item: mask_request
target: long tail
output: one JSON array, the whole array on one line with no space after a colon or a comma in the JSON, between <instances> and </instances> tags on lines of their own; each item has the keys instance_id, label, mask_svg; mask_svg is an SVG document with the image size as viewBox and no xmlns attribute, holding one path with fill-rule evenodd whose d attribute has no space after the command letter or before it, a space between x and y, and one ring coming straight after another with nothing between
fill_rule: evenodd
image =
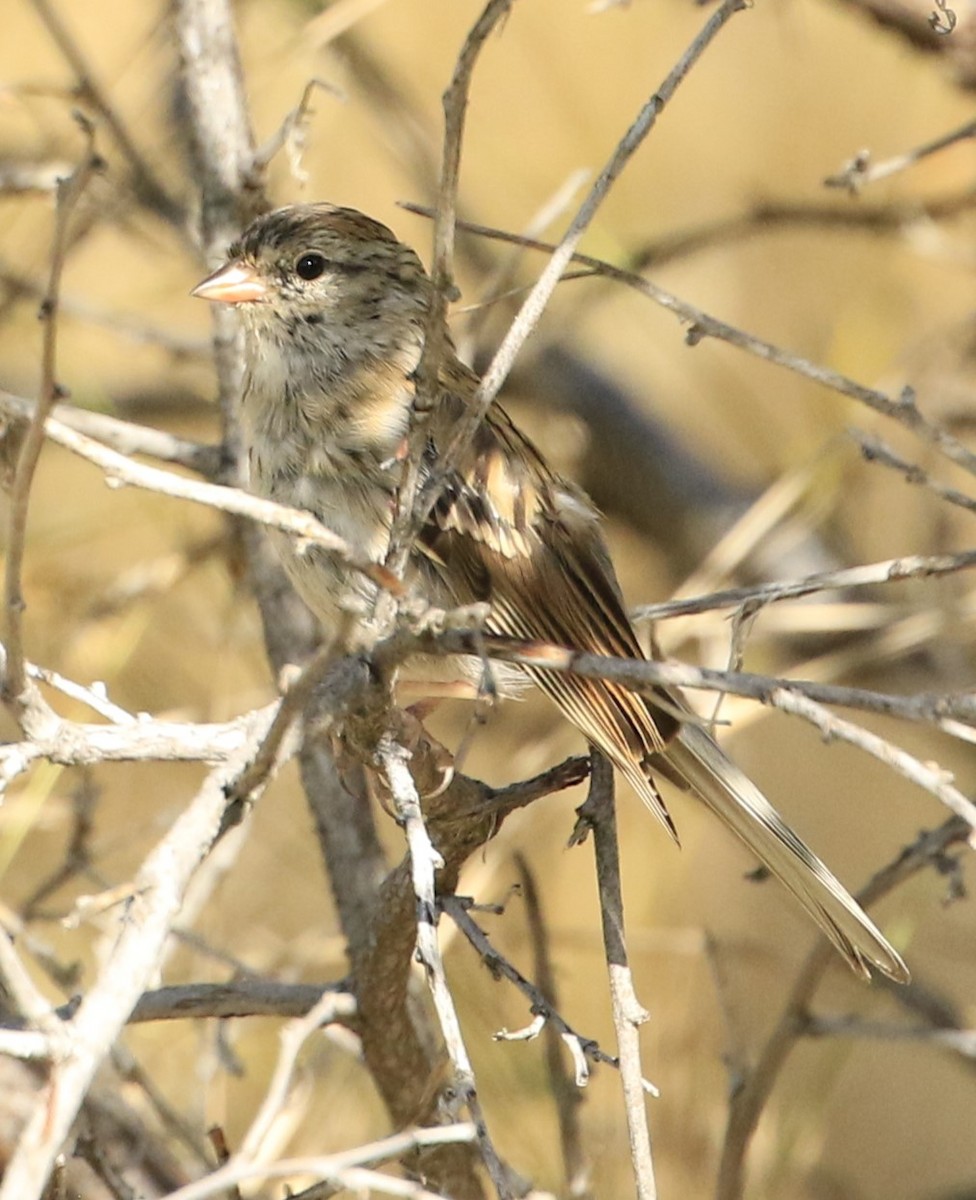
<instances>
[{"instance_id":1,"label":"long tail","mask_svg":"<svg viewBox=\"0 0 976 1200\"><path fill-rule=\"evenodd\" d=\"M652 771L658 766L667 777L679 777L729 827L794 896L858 973L869 977L871 965L896 982L907 982L911 976L904 962L834 875L789 827L748 777L726 757L719 747L699 725L684 724L662 754L651 759L649 765Z\"/></svg>"}]
</instances>

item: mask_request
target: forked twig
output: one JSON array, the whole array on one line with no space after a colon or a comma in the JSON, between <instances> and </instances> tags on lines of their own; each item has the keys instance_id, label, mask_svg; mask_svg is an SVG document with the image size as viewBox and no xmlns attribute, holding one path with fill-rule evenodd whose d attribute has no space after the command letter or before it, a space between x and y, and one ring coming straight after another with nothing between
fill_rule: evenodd
<instances>
[{"instance_id":1,"label":"forked twig","mask_svg":"<svg viewBox=\"0 0 976 1200\"><path fill-rule=\"evenodd\" d=\"M57 381L57 357L58 309L60 286L68 248L68 231L72 215L91 178L103 165L94 148L94 126L79 115L77 119L86 140L84 155L70 175L58 183L50 272L40 314L43 321L41 381L36 409L20 443L11 491L4 593L6 636L6 661L4 671L3 693L7 701L20 709L24 704L27 685L22 628L23 599L21 585L30 492L45 436L45 422L48 412L63 392Z\"/></svg>"},{"instance_id":2,"label":"forked twig","mask_svg":"<svg viewBox=\"0 0 976 1200\"><path fill-rule=\"evenodd\" d=\"M481 380L475 396L463 418L458 421L450 443L444 450L436 473L417 498L413 520L418 528L434 507L453 466L474 435L503 383L519 351L539 320L583 235L615 181L655 124L659 115L705 50L732 16L747 7L746 0L722 0L658 90L651 95L617 145L578 209L568 228L520 309Z\"/></svg>"},{"instance_id":3,"label":"forked twig","mask_svg":"<svg viewBox=\"0 0 976 1200\"><path fill-rule=\"evenodd\" d=\"M594 748L592 752L591 783L588 798L578 811L579 819L570 844L581 841L589 830L593 833L604 945L608 970L614 1026L617 1038L621 1078L631 1157L639 1200L656 1200L657 1194L650 1135L645 1108L647 1089L641 1066L639 1028L650 1016L635 994L624 937L624 918L614 802L613 770L608 760Z\"/></svg>"}]
</instances>

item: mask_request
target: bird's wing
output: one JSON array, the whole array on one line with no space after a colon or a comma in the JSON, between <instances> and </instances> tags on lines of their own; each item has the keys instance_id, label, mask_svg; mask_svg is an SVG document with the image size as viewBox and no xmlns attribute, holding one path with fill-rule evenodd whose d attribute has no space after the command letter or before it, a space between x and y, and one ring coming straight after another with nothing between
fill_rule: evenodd
<instances>
[{"instance_id":1,"label":"bird's wing","mask_svg":"<svg viewBox=\"0 0 976 1200\"><path fill-rule=\"evenodd\" d=\"M572 485L555 477L531 444L495 406L448 481L422 535L422 547L449 593L462 603L477 600L491 603L489 628L505 635L606 655L644 658L624 608L594 508ZM779 816L754 784L734 765L701 727L673 715L684 707L681 697L660 688L641 696L611 682L587 679L569 673L523 668L587 738L606 754L676 839L673 823L654 783L652 771L694 791L791 892L856 971L866 975L869 963L896 981L908 980L906 965L832 873Z\"/></svg>"},{"instance_id":2,"label":"bird's wing","mask_svg":"<svg viewBox=\"0 0 976 1200\"><path fill-rule=\"evenodd\" d=\"M487 601L491 604L490 629L501 634L598 654L637 658L644 656L625 612L593 507L573 486L553 475L537 452L498 407L494 407L446 484L422 535L422 548L457 602ZM679 722L668 712L622 686L563 673L524 669L590 741L600 748L621 771L674 837L674 825L644 764L649 756L662 751Z\"/></svg>"}]
</instances>

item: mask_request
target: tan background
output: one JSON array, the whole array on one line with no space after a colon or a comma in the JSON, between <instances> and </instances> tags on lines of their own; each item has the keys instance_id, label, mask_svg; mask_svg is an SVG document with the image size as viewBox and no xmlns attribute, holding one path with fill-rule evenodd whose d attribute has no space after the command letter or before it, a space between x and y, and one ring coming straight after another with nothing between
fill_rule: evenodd
<instances>
[{"instance_id":1,"label":"tan background","mask_svg":"<svg viewBox=\"0 0 976 1200\"><path fill-rule=\"evenodd\" d=\"M968 120L971 104L931 62L830 3L764 1L733 21L683 87L594 223L585 248L617 262L646 241L742 210L758 198L822 200L820 181L864 145L883 158ZM196 719L224 719L271 696L255 612L216 553L187 566L183 552L220 531L213 516L162 498L107 489L93 469L49 448L37 483L25 580L29 656L78 680L102 679L121 706ZM688 800L674 802L685 849L678 854L629 793L620 814L631 948L640 995L654 1015L644 1034L645 1067L663 1093L650 1109L662 1195L677 1198L709 1194L730 1084L721 1060L730 1040L754 1053L813 934L772 885L752 888L740 879L750 863ZM588 281L563 288L539 338L571 328L573 341L732 478L760 489L793 469L813 469L805 522L824 531L851 562L964 546L968 529L927 495L860 463L841 433L849 423L886 430L866 410L718 343L687 349L676 321L636 296ZM805 230L764 234L671 263L654 280L723 318L880 388L919 381L927 411L959 407L940 370L973 308L972 253L965 222L899 237ZM643 0L596 15L580 0L523 0L482 57L472 97L460 194L468 214L486 223L519 230L575 169L595 170L704 19L700 8ZM320 42L311 8L260 0L240 6L240 31L258 141L268 138L313 74L345 93L316 98L301 187L280 156L271 173L275 199L326 198L367 209L427 254L429 225L395 207L398 199L431 200L410 166L405 129L438 150L439 98L476 5L465 0L388 0L364 16L353 32L414 105L417 115L380 113L346 51ZM749 1160L755 1197L936 1197L976 1183L973 1072L922 1046L836 1042L801 1047L777 1089ZM108 136L99 136L110 170L95 188L108 213L69 261L58 374L77 402L214 438L209 367L87 319L108 312L204 341L210 314L187 294L202 272L169 229L114 205L122 163ZM824 744L798 722L729 705L742 724L732 750L852 887L943 814L934 801L851 749ZM196 931L252 968L294 980L336 978L345 964L297 780L287 771L260 805L240 860L212 897ZM504 900L515 876L510 855L522 849L540 878L567 1019L609 1047L612 1041L589 851L562 849L574 818L565 796L513 817L461 884L483 900ZM492 1127L505 1154L543 1186L560 1187L555 1127L538 1044L493 1044L491 1032L528 1023L524 1002L452 942L448 960ZM163 5L80 0L62 13L148 158L181 196L193 188L168 117L172 54ZM96 772L95 875L54 893L36 930L63 956L93 966L97 929L68 934L56 923L78 893L124 881L191 793L196 769L113 766ZM184 1024L133 1032L129 1044L172 1102L203 1124L223 1123L232 1144L248 1122L278 1048L271 1022L252 1021L224 1030L246 1073L234 1079L216 1064L213 1029ZM63 91L73 79L26 0L8 0L0 56L0 154L71 159L79 147ZM973 906L940 907L946 883L929 873L885 904L879 916L917 973L973 1017ZM323 1043L307 1057L306 1086L279 1147L305 1153L345 1147L385 1131L381 1107L349 1054ZM0 896L12 908L61 860L77 776L46 768L0 812ZM939 638L873 671L835 677L888 690L964 687L973 677L966 580L902 588L896 613L935 612ZM500 714L465 766L496 783L532 772L579 748L577 738L533 700ZM628 1194L627 1145L615 1077L603 1069L588 1088L583 1123L600 1196ZM0 257L5 270L42 280L52 225L48 199L0 197ZM32 302L6 303L0 323L0 384L30 396L38 380L39 331ZM864 204L944 194L972 184L972 149L964 144L871 191ZM665 552L613 528L629 600L664 599L679 583ZM899 1020L899 1009L836 968L817 1008ZM971 754L923 730L873 722L874 726L972 784ZM505 918L485 918L497 943L527 970L530 962L520 901L512 897ZM675 651L724 663L723 621L684 624ZM184 948L166 965L165 981L227 977L226 964ZM781 670L803 654L768 638L761 619L746 665ZM722 1002L703 945L707 932L725 980ZM464 302L477 300L480 280L464 274ZM540 425L557 446L579 433ZM101 611L121 583L134 595ZM393 854L399 835L381 815Z\"/></svg>"}]
</instances>

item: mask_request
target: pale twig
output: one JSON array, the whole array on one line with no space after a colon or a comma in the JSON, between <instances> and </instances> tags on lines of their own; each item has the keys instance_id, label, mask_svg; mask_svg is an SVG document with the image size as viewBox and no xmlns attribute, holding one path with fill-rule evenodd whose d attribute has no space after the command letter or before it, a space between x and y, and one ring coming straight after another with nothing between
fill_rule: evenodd
<instances>
[{"instance_id":1,"label":"pale twig","mask_svg":"<svg viewBox=\"0 0 976 1200\"><path fill-rule=\"evenodd\" d=\"M409 1129L376 1142L329 1156L286 1159L270 1164L227 1164L201 1180L171 1192L165 1200L207 1200L247 1180L284 1178L289 1176L310 1175L340 1182L352 1191L366 1191L370 1189L411 1200L445 1200L441 1196L411 1181L362 1169L367 1165L392 1160L414 1151L431 1146L472 1142L476 1133L471 1123L456 1123L425 1129Z\"/></svg>"},{"instance_id":2,"label":"pale twig","mask_svg":"<svg viewBox=\"0 0 976 1200\"><path fill-rule=\"evenodd\" d=\"M807 1009L824 974L834 960L832 949L825 939L820 938L801 968L776 1026L764 1045L757 1061L732 1093L716 1189L716 1200L741 1200L744 1187L745 1156L763 1110L789 1054L802 1034L807 1020ZM877 873L856 898L863 907L867 907L931 864L938 862L951 845L965 841L970 830L967 823L954 816L935 831L924 833L890 864Z\"/></svg>"},{"instance_id":3,"label":"pale twig","mask_svg":"<svg viewBox=\"0 0 976 1200\"><path fill-rule=\"evenodd\" d=\"M547 1073L557 1112L567 1195L575 1200L587 1200L592 1196L591 1167L586 1155L579 1118L582 1095L563 1065L562 1050L565 1038L547 1019L543 1033ZM551 1012L558 1008L557 984L549 950L549 939L535 877L525 856L518 851L514 859L519 875L520 886L526 913L538 985Z\"/></svg>"},{"instance_id":4,"label":"pale twig","mask_svg":"<svg viewBox=\"0 0 976 1200\"><path fill-rule=\"evenodd\" d=\"M66 721L48 710L49 719L30 730L30 741L4 744L0 748L0 791L40 757L65 766L90 766L101 762L176 761L218 763L234 757L246 738L252 713L224 723L172 722L139 717L133 723L106 725ZM270 705L265 711L271 716L278 705Z\"/></svg>"},{"instance_id":5,"label":"pale twig","mask_svg":"<svg viewBox=\"0 0 976 1200\"><path fill-rule=\"evenodd\" d=\"M515 247L511 253L496 266L481 285L481 299L470 306L456 308L457 315L470 313L464 334L458 341L476 346L478 333L485 318L495 303L514 295L522 293L527 289L513 286L517 268L523 255L522 247ZM581 168L572 171L531 217L524 230L526 236L532 237L542 233L554 221L568 209L574 197L589 177L590 171Z\"/></svg>"},{"instance_id":6,"label":"pale twig","mask_svg":"<svg viewBox=\"0 0 976 1200\"><path fill-rule=\"evenodd\" d=\"M639 1028L650 1017L636 996L625 943L623 905L615 813L613 770L608 760L594 748L592 755L590 792L578 811L578 820L570 844L581 842L589 831L593 833L603 937L609 980L612 1012L618 1047L621 1080L632 1165L639 1200L656 1200L657 1190L645 1104L647 1091L641 1067Z\"/></svg>"},{"instance_id":7,"label":"pale twig","mask_svg":"<svg viewBox=\"0 0 976 1200\"><path fill-rule=\"evenodd\" d=\"M865 461L878 464L900 473L909 484L922 486L940 499L971 513L976 513L976 499L936 480L922 467L905 459L876 437L858 430L851 430L851 435L858 444Z\"/></svg>"},{"instance_id":8,"label":"pale twig","mask_svg":"<svg viewBox=\"0 0 976 1200\"><path fill-rule=\"evenodd\" d=\"M914 756L874 733L839 717L804 696L788 692L771 696L771 704L782 711L799 716L813 724L827 741L836 739L848 742L891 768L915 785L927 791L976 831L976 806L951 783L952 775L946 771L922 762Z\"/></svg>"},{"instance_id":9,"label":"pale twig","mask_svg":"<svg viewBox=\"0 0 976 1200\"><path fill-rule=\"evenodd\" d=\"M30 1024L43 1034L49 1045L51 1053L58 1053L66 1043L65 1028L48 1001L34 983L26 967L17 953L11 938L5 929L0 928L0 978L19 1014Z\"/></svg>"},{"instance_id":10,"label":"pale twig","mask_svg":"<svg viewBox=\"0 0 976 1200\"><path fill-rule=\"evenodd\" d=\"M432 844L424 821L417 789L407 764L409 756L390 733L383 734L376 749L376 761L386 778L399 820L403 826L409 850L411 878L416 899L417 956L423 967L452 1068L453 1082L458 1104L466 1106L476 1127L479 1149L488 1172L502 1200L512 1200L515 1194L507 1169L500 1159L491 1139L482 1113L473 1069L464 1041L452 995L448 986L438 942L437 929L436 871L444 865L444 860Z\"/></svg>"},{"instance_id":11,"label":"pale twig","mask_svg":"<svg viewBox=\"0 0 976 1200\"><path fill-rule=\"evenodd\" d=\"M336 646L342 644L341 632L319 649L286 691L279 704L275 717L254 757L229 790L229 796L238 802L245 802L257 788L262 787L277 765L282 749L295 723L305 711L313 695L336 658Z\"/></svg>"},{"instance_id":12,"label":"pale twig","mask_svg":"<svg viewBox=\"0 0 976 1200\"><path fill-rule=\"evenodd\" d=\"M578 244L614 182L653 127L658 117L695 63L730 18L746 7L745 0L723 0L656 92L651 95L617 145L578 209L567 230L510 326L480 383L475 396L456 426L436 472L419 497L414 520L421 524L435 504L450 471L474 435L498 392L523 344L537 324Z\"/></svg>"},{"instance_id":13,"label":"pale twig","mask_svg":"<svg viewBox=\"0 0 976 1200\"><path fill-rule=\"evenodd\" d=\"M161 461L179 464L209 478L217 476L221 463L220 447L190 441L168 432L100 413L82 409L70 404L55 404L48 415L64 426L125 455L141 454ZM37 405L31 401L0 389L0 410L14 418L29 421L35 417Z\"/></svg>"},{"instance_id":14,"label":"pale twig","mask_svg":"<svg viewBox=\"0 0 976 1200\"><path fill-rule=\"evenodd\" d=\"M491 635L475 637L458 630L446 630L437 634L397 635L393 640L401 657L418 650L428 653L460 652L516 663L537 670L569 671L586 678L610 680L639 693L657 685L721 692L744 696L771 707L780 689L824 703L932 725L951 733L950 720L976 725L976 699L969 693L918 693L904 697L865 689L742 672L731 672L695 667L672 661L629 659L580 652L552 644Z\"/></svg>"},{"instance_id":15,"label":"pale twig","mask_svg":"<svg viewBox=\"0 0 976 1200\"><path fill-rule=\"evenodd\" d=\"M927 555L911 555L859 566L812 574L798 579L765 583L754 586L723 589L704 595L639 606L631 612L632 619L657 621L702 613L723 608L745 607L753 610L778 601L807 597L822 591L875 586L891 582L942 576L976 568L976 550L957 554Z\"/></svg>"},{"instance_id":16,"label":"pale twig","mask_svg":"<svg viewBox=\"0 0 976 1200\"><path fill-rule=\"evenodd\" d=\"M304 184L309 178L300 165L305 142L305 127L312 115L311 102L314 92L318 89L335 96L341 95L335 86L319 78L312 78L306 83L298 105L289 112L273 135L254 153L254 168L262 171L282 148L288 147L291 171L297 182Z\"/></svg>"},{"instance_id":17,"label":"pale twig","mask_svg":"<svg viewBox=\"0 0 976 1200\"><path fill-rule=\"evenodd\" d=\"M172 25L179 53L179 77L187 107L186 124L196 157L201 194L200 221L203 254L209 266L216 264L247 222L266 207L244 93L243 75L236 37L235 17L231 0L173 0L171 7ZM231 482L241 482L243 457L239 417L239 403L243 374L242 335L237 317L229 305L213 305L211 311L214 361L226 464Z\"/></svg>"},{"instance_id":18,"label":"pale twig","mask_svg":"<svg viewBox=\"0 0 976 1200\"><path fill-rule=\"evenodd\" d=\"M758 200L740 214L708 221L686 230L663 235L632 250L627 257L629 270L640 271L668 264L677 260L732 241L752 236L765 236L783 229L811 227L828 231L839 229L857 231L878 235L897 234L940 221L949 220L969 211L976 205L976 194L971 187L943 198L877 205L862 204L855 207L847 205L769 200ZM519 235L459 220L458 229L519 245ZM418 215L432 217L434 209L424 205L402 201L399 206ZM532 248L532 237L520 242L525 248Z\"/></svg>"},{"instance_id":19,"label":"pale twig","mask_svg":"<svg viewBox=\"0 0 976 1200\"><path fill-rule=\"evenodd\" d=\"M36 1030L14 1030L4 1028L0 1030L0 1055L30 1061L45 1061L56 1057L58 1042L46 1034ZM4 969L0 967L0 974Z\"/></svg>"},{"instance_id":20,"label":"pale twig","mask_svg":"<svg viewBox=\"0 0 976 1200\"><path fill-rule=\"evenodd\" d=\"M823 180L825 187L846 189L852 195L858 194L863 187L894 175L911 167L927 157L959 142L976 137L976 121L969 121L957 129L903 153L873 164L869 150L862 150L846 163L840 172Z\"/></svg>"},{"instance_id":21,"label":"pale twig","mask_svg":"<svg viewBox=\"0 0 976 1200\"><path fill-rule=\"evenodd\" d=\"M79 118L86 142L84 155L72 173L58 184L49 278L41 308L43 331L40 389L36 409L19 445L16 468L11 489L4 588L6 636L6 661L4 670L3 691L6 699L19 707L27 701L23 695L27 686L22 637L22 613L24 608L21 581L31 486L44 441L45 418L60 394L57 378L57 324L60 284L67 253L69 224L76 206L93 175L102 165L94 149L94 132L91 126Z\"/></svg>"},{"instance_id":22,"label":"pale twig","mask_svg":"<svg viewBox=\"0 0 976 1200\"><path fill-rule=\"evenodd\" d=\"M469 421L455 434L455 441L461 446L470 437L502 385L516 356L541 316L565 268L573 258L576 247L616 179L652 129L658 118L694 65L730 18L747 7L744 0L723 0L662 83L659 89L650 96L602 169L536 283L523 304L481 381ZM448 450L449 461L454 461Z\"/></svg>"},{"instance_id":23,"label":"pale twig","mask_svg":"<svg viewBox=\"0 0 976 1200\"><path fill-rule=\"evenodd\" d=\"M87 686L79 684L50 669L41 667L28 662L26 666L27 677L34 681L43 683L65 696L85 704L93 711L115 724L122 725L132 725L138 723L138 718L109 700L104 685L97 683Z\"/></svg>"},{"instance_id":24,"label":"pale twig","mask_svg":"<svg viewBox=\"0 0 976 1200\"><path fill-rule=\"evenodd\" d=\"M109 480L196 503L232 514L246 517L261 524L285 531L297 538L337 556L364 574L382 589L399 594L403 587L383 565L374 562L326 527L306 510L288 508L239 489L194 480L138 462L65 425L49 416L43 423L43 435L100 468Z\"/></svg>"},{"instance_id":25,"label":"pale twig","mask_svg":"<svg viewBox=\"0 0 976 1200\"><path fill-rule=\"evenodd\" d=\"M437 359L445 348L438 343L443 330L447 304L454 290L453 262L460 166L466 113L473 72L485 42L499 23L508 15L514 0L487 0L485 8L469 31L455 64L450 83L443 97L445 124L441 169L434 222L434 244L431 274L434 289L421 367L433 372L430 377L419 375L430 386L436 377ZM432 343L436 357L428 361L428 345Z\"/></svg>"},{"instance_id":26,"label":"pale twig","mask_svg":"<svg viewBox=\"0 0 976 1200\"><path fill-rule=\"evenodd\" d=\"M910 1026L867 1020L855 1016L825 1017L808 1016L803 1027L803 1034L810 1038L831 1037L854 1038L860 1040L909 1041L946 1050L970 1062L976 1061L976 1030L936 1028L929 1026Z\"/></svg>"},{"instance_id":27,"label":"pale twig","mask_svg":"<svg viewBox=\"0 0 976 1200\"><path fill-rule=\"evenodd\" d=\"M900 202L852 205L803 201L757 200L741 213L704 222L687 230L666 234L640 246L630 255L632 269L642 271L650 267L659 267L690 255L735 241L785 230L809 228L829 232L835 230L859 232L881 236L904 234L918 227L927 227L936 222L951 219L971 210L976 202L972 187L937 198L925 199L916 196Z\"/></svg>"},{"instance_id":28,"label":"pale twig","mask_svg":"<svg viewBox=\"0 0 976 1200\"><path fill-rule=\"evenodd\" d=\"M284 1106L301 1049L320 1027L333 1023L342 1008L342 997L326 992L307 1014L288 1023L280 1034L281 1044L279 1057L259 1108L241 1142L240 1147L227 1164L230 1168L251 1163L257 1160L274 1123Z\"/></svg>"},{"instance_id":29,"label":"pale twig","mask_svg":"<svg viewBox=\"0 0 976 1200\"><path fill-rule=\"evenodd\" d=\"M157 967L164 943L179 912L185 890L218 836L227 802L223 787L248 760L266 729L270 718L266 713L251 720L250 734L234 759L211 772L197 796L145 860L134 881L133 897L107 959L72 1020L65 1025L66 1048L52 1069L49 1087L39 1095L0 1185L0 1200L39 1200L57 1156L96 1073Z\"/></svg>"},{"instance_id":30,"label":"pale twig","mask_svg":"<svg viewBox=\"0 0 976 1200\"><path fill-rule=\"evenodd\" d=\"M926 419L918 408L913 390L905 387L895 399L876 389L871 389L836 371L815 363L720 320L638 275L586 254L572 253L570 260L589 267L594 274L615 280L631 288L672 313L689 327L686 337L687 344L694 346L706 338L722 340L753 355L857 401L903 425L969 473L976 474L976 455L944 428ZM480 235L532 248L555 257L559 246L485 226L459 221L459 227ZM424 213L423 209L413 205L405 205L409 210Z\"/></svg>"},{"instance_id":31,"label":"pale twig","mask_svg":"<svg viewBox=\"0 0 976 1200\"><path fill-rule=\"evenodd\" d=\"M456 61L450 84L443 97L445 120L443 155L434 224L434 246L431 272L432 288L421 355L415 371L416 389L413 426L409 436L409 450L404 460L397 492L396 508L386 560L388 566L398 577L402 575L410 552L428 509L417 512L417 494L420 483L422 459L427 440L426 419L436 399L441 368L450 349L447 339L446 310L456 290L453 280L453 260L459 175L466 110L474 69L484 43L498 23L508 12L514 0L489 0L481 14L469 31Z\"/></svg>"},{"instance_id":32,"label":"pale twig","mask_svg":"<svg viewBox=\"0 0 976 1200\"><path fill-rule=\"evenodd\" d=\"M48 161L10 161L0 164L0 195L17 195L27 193L39 193L46 194L55 192L61 179L70 174L72 168L70 164L60 160Z\"/></svg>"}]
</instances>

